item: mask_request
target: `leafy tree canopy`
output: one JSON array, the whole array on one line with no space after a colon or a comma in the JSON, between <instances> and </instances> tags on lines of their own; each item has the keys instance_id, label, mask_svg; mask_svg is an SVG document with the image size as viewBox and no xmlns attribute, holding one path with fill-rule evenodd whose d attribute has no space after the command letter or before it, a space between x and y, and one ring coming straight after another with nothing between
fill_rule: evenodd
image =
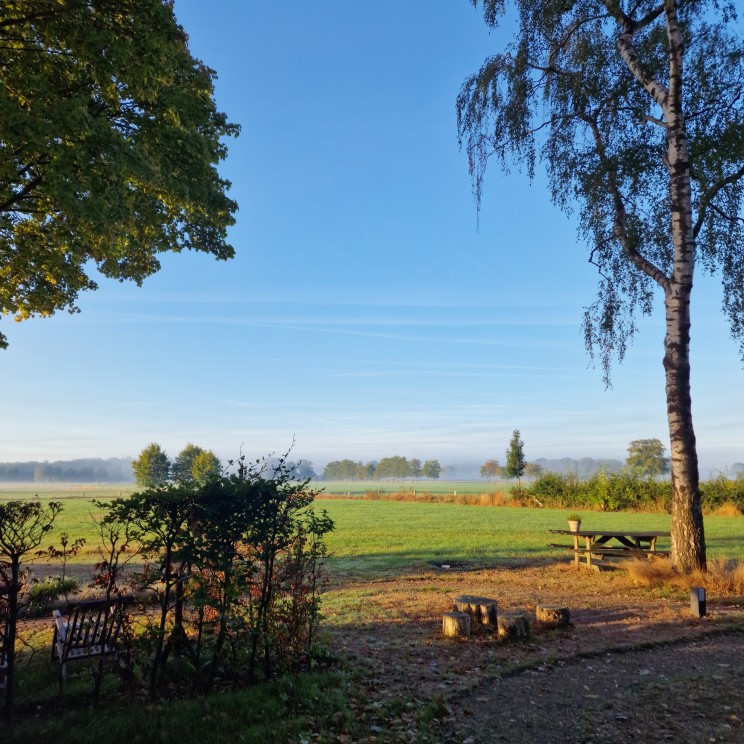
<instances>
[{"instance_id":1,"label":"leafy tree canopy","mask_svg":"<svg viewBox=\"0 0 744 744\"><path fill-rule=\"evenodd\" d=\"M171 1L159 0L6 0L0 9L0 315L13 315L17 320L50 315L63 308L75 313L78 293L98 287L88 272L94 265L103 276L140 283L160 268L157 254L192 249L226 260L235 254L225 239L238 205L225 195L230 184L219 176L215 167L227 155L223 138L239 132L217 109L213 98L215 73L190 54L185 33L176 21ZM0 333L0 348L7 347L7 339Z\"/></svg>"},{"instance_id":2,"label":"leafy tree canopy","mask_svg":"<svg viewBox=\"0 0 744 744\"><path fill-rule=\"evenodd\" d=\"M733 2L706 0L663 3L657 0L470 0L474 6L482 5L486 22L495 27L511 4L519 11L518 32L506 50L487 59L479 71L464 82L457 104L459 133L468 153L476 198L480 201L487 163L494 156L508 174L510 163L523 167L532 178L538 156L547 167L553 201L568 213L578 212L579 235L591 246L590 261L599 268L597 301L586 311L584 327L588 349L598 350L608 384L612 357L622 358L635 331L634 311L650 314L655 285L669 291L675 260L669 180L671 172L667 137L673 108L684 111L691 180L692 229L700 262L706 271L722 270L725 312L744 355L744 221L741 217L744 169L744 45ZM672 21L680 24L687 76L670 85L670 45L664 7L668 4Z\"/></svg>"},{"instance_id":3,"label":"leafy tree canopy","mask_svg":"<svg viewBox=\"0 0 744 744\"><path fill-rule=\"evenodd\" d=\"M434 459L435 460L426 460L421 467L421 475L427 478L436 479L440 478L442 468L438 460Z\"/></svg>"},{"instance_id":4,"label":"leafy tree canopy","mask_svg":"<svg viewBox=\"0 0 744 744\"><path fill-rule=\"evenodd\" d=\"M188 443L177 456L172 465L170 475L175 481L188 484L192 483L203 485L210 477L219 475L221 471L221 462L211 450L205 450L201 447L192 443Z\"/></svg>"},{"instance_id":5,"label":"leafy tree canopy","mask_svg":"<svg viewBox=\"0 0 744 744\"><path fill-rule=\"evenodd\" d=\"M628 455L626 462L627 468L637 475L643 475L651 477L669 472L670 466L669 459L665 457L665 447L658 438L632 440L627 447Z\"/></svg>"},{"instance_id":6,"label":"leafy tree canopy","mask_svg":"<svg viewBox=\"0 0 744 744\"><path fill-rule=\"evenodd\" d=\"M137 485L144 488L152 488L163 485L167 482L171 474L171 464L167 455L158 443L153 442L146 446L135 460L133 460L132 465Z\"/></svg>"},{"instance_id":7,"label":"leafy tree canopy","mask_svg":"<svg viewBox=\"0 0 744 744\"><path fill-rule=\"evenodd\" d=\"M480 468L480 474L481 478L487 478L489 481L504 474L504 468L502 468L497 460L493 459L488 459Z\"/></svg>"},{"instance_id":8,"label":"leafy tree canopy","mask_svg":"<svg viewBox=\"0 0 744 744\"><path fill-rule=\"evenodd\" d=\"M506 463L504 468L505 472L508 477L521 479L521 476L524 474L526 463L524 452L524 443L521 438L520 431L515 429L506 452Z\"/></svg>"}]
</instances>

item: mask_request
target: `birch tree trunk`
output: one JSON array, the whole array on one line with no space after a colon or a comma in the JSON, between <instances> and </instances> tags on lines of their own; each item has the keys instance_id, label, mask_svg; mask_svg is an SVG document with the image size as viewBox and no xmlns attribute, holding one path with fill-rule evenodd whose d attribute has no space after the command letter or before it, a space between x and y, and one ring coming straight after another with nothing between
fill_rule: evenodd
<instances>
[{"instance_id":1,"label":"birch tree trunk","mask_svg":"<svg viewBox=\"0 0 744 744\"><path fill-rule=\"evenodd\" d=\"M700 498L698 461L692 415L690 384L690 304L695 262L695 243L693 231L690 164L685 122L682 109L683 43L676 13L675 0L665 0L664 7L669 45L669 87L665 109L668 147L667 162L671 208L671 233L674 250L673 271L665 290L666 329L664 363L666 382L667 411L671 450L671 471L673 490L671 529L672 533L672 561L676 568L686 573L698 568L705 570L706 562L703 521Z\"/></svg>"}]
</instances>

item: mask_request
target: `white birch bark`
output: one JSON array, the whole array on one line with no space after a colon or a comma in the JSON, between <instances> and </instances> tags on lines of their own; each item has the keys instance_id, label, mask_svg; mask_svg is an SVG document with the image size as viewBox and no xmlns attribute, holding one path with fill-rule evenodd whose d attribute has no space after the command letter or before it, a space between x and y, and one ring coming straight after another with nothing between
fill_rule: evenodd
<instances>
[{"instance_id":1,"label":"white birch bark","mask_svg":"<svg viewBox=\"0 0 744 744\"><path fill-rule=\"evenodd\" d=\"M695 263L695 246L693 230L690 166L684 117L682 108L683 44L676 13L675 0L664 0L666 24L670 47L669 66L669 92L665 108L668 147L667 162L670 184L671 222L670 228L674 251L674 261L671 279L665 293L666 327L664 365L666 376L667 411L671 449L671 470L673 489L672 516L672 559L675 566L683 572L705 567L706 560L696 444L692 418L690 383L690 303Z\"/></svg>"}]
</instances>

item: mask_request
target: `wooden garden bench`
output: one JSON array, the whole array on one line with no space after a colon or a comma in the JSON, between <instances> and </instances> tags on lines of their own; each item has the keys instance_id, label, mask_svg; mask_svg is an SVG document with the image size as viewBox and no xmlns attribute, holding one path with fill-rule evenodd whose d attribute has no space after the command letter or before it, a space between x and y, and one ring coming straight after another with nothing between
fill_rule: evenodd
<instances>
[{"instance_id":1,"label":"wooden garden bench","mask_svg":"<svg viewBox=\"0 0 744 744\"><path fill-rule=\"evenodd\" d=\"M64 615L57 610L53 611L54 625L54 635L52 645L52 659L60 661L62 680L67 678L67 663L75 661L115 655L117 651L116 646L128 608L134 598L130 595L109 600L88 600L68 605Z\"/></svg>"}]
</instances>

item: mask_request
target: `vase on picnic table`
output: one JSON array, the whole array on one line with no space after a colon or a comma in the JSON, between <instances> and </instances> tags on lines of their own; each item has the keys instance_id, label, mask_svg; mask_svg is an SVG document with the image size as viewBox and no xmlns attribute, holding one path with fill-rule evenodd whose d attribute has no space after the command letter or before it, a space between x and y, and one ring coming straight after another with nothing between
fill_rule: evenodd
<instances>
[{"instance_id":1,"label":"vase on picnic table","mask_svg":"<svg viewBox=\"0 0 744 744\"><path fill-rule=\"evenodd\" d=\"M568 519L569 530L572 532L579 532L581 524L581 519L577 516L571 515Z\"/></svg>"}]
</instances>

